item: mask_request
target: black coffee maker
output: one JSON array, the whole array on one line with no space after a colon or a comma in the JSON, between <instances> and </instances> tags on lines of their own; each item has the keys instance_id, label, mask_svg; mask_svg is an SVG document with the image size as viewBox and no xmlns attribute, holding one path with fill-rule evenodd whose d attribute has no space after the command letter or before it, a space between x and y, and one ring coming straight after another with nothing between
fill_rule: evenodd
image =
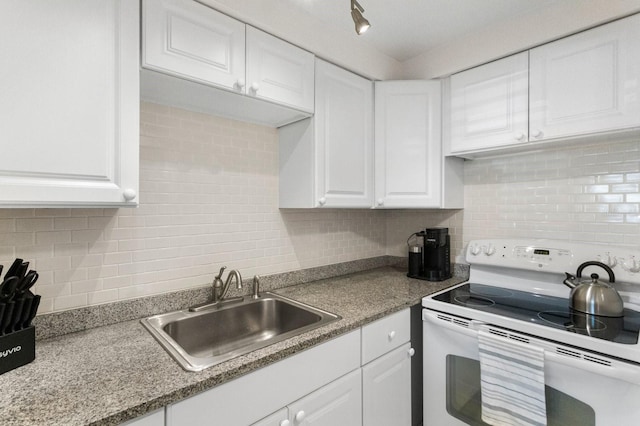
<instances>
[{"instance_id":1,"label":"black coffee maker","mask_svg":"<svg viewBox=\"0 0 640 426\"><path fill-rule=\"evenodd\" d=\"M408 272L407 276L414 278L431 281L442 281L451 278L450 249L450 237L448 233L448 228L427 228L426 230L415 233L410 236L408 242L415 235L418 239L422 237L422 245L419 244L409 245L409 253Z\"/></svg>"}]
</instances>

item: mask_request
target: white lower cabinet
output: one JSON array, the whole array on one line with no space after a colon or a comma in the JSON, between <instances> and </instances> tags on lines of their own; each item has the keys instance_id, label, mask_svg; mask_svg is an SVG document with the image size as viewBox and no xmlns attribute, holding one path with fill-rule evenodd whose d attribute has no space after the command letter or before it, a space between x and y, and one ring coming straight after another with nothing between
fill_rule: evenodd
<instances>
[{"instance_id":1,"label":"white lower cabinet","mask_svg":"<svg viewBox=\"0 0 640 426\"><path fill-rule=\"evenodd\" d=\"M400 347L362 367L363 393L363 425L367 426L410 425L411 421L411 358L413 351L409 342Z\"/></svg>"},{"instance_id":2,"label":"white lower cabinet","mask_svg":"<svg viewBox=\"0 0 640 426\"><path fill-rule=\"evenodd\" d=\"M285 407L251 425L252 426L291 426L292 423L289 417L289 408Z\"/></svg>"},{"instance_id":3,"label":"white lower cabinet","mask_svg":"<svg viewBox=\"0 0 640 426\"><path fill-rule=\"evenodd\" d=\"M293 356L197 395L166 407L166 426L208 425L243 426L252 424L281 409L297 401L301 402L318 392L318 401L331 399L330 394L334 388L336 393L343 392L340 387L333 388L330 384L349 373L360 370L360 330L356 330ZM308 419L318 418L317 410L321 402L307 404L309 408L298 408L309 413ZM290 423L290 425L313 424L310 419L305 423ZM332 424L344 424L339 422ZM358 412L360 405L358 401Z\"/></svg>"},{"instance_id":4,"label":"white lower cabinet","mask_svg":"<svg viewBox=\"0 0 640 426\"><path fill-rule=\"evenodd\" d=\"M338 425L353 426L362 424L362 396L361 371L358 369L306 396L262 420L259 421L252 426L299 426L303 425L324 426L333 426Z\"/></svg>"},{"instance_id":5,"label":"white lower cabinet","mask_svg":"<svg viewBox=\"0 0 640 426\"><path fill-rule=\"evenodd\" d=\"M411 358L414 352L410 342L410 310L406 309L362 327L362 357L363 421L363 426L409 426L412 420L411 399Z\"/></svg>"}]
</instances>

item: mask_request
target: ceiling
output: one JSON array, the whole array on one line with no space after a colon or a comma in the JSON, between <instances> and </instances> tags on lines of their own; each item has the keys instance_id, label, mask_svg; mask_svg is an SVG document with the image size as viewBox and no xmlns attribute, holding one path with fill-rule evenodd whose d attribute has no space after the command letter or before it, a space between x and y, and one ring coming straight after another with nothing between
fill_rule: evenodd
<instances>
[{"instance_id":1,"label":"ceiling","mask_svg":"<svg viewBox=\"0 0 640 426\"><path fill-rule=\"evenodd\" d=\"M350 13L350 0L279 0L279 2L308 14L339 31L347 29L362 42L369 43L377 50L399 61L405 61L429 50L495 23L551 6L559 1L577 3L584 0L358 0L365 10L363 14L371 24L371 28L361 36L356 35Z\"/></svg>"}]
</instances>

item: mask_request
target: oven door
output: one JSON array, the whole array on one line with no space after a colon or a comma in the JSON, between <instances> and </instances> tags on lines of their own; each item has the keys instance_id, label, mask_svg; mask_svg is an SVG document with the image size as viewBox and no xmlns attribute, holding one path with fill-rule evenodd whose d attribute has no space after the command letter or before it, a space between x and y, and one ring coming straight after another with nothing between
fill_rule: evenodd
<instances>
[{"instance_id":1,"label":"oven door","mask_svg":"<svg viewBox=\"0 0 640 426\"><path fill-rule=\"evenodd\" d=\"M545 352L545 386L547 413L547 425L552 426L616 426L638 424L640 416L640 365L625 362L542 339L439 312L423 309L423 350L424 426L487 425L481 419L480 368L478 350L478 331L480 327L502 337L542 347Z\"/></svg>"}]
</instances>

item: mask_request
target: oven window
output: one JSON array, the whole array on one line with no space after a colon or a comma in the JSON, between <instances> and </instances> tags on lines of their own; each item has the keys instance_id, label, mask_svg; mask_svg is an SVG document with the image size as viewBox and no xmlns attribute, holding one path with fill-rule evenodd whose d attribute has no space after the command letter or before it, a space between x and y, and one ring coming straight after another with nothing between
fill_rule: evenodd
<instances>
[{"instance_id":1,"label":"oven window","mask_svg":"<svg viewBox=\"0 0 640 426\"><path fill-rule=\"evenodd\" d=\"M481 420L480 364L477 360L448 354L446 361L447 376L446 393L446 404L447 412L452 416L471 426L490 426ZM546 386L547 426L595 426L595 412L589 405L551 387Z\"/></svg>"}]
</instances>

